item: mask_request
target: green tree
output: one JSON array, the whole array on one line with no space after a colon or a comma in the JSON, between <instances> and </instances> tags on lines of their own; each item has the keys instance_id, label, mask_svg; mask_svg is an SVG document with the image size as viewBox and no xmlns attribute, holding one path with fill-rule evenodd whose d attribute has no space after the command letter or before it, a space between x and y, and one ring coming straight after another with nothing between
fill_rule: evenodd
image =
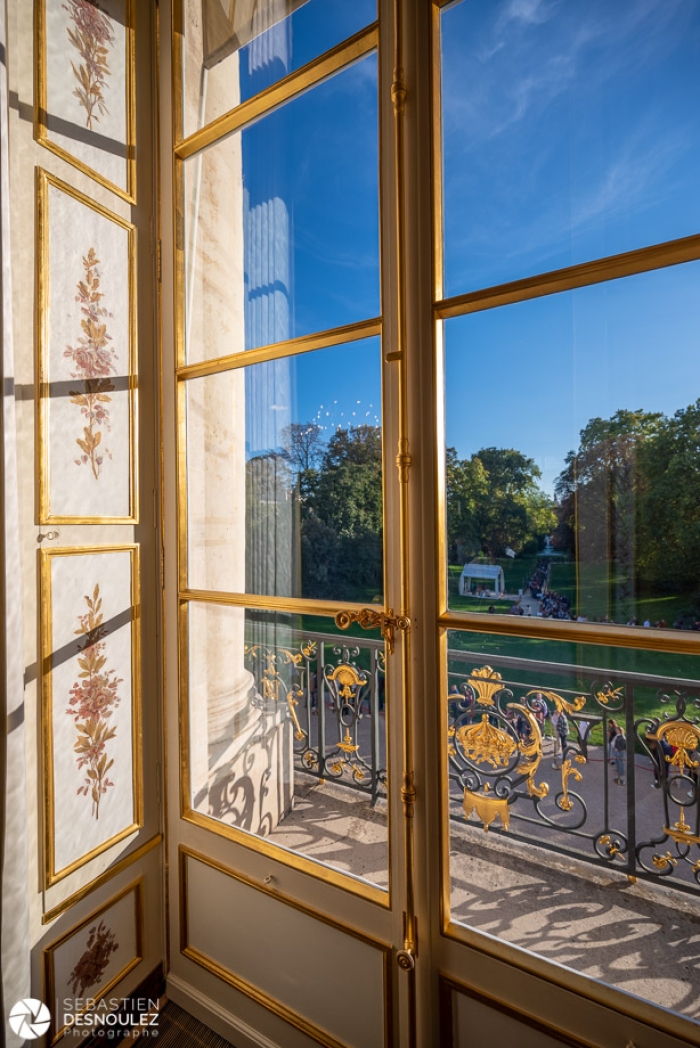
<instances>
[{"instance_id":1,"label":"green tree","mask_svg":"<svg viewBox=\"0 0 700 1048\"><path fill-rule=\"evenodd\" d=\"M686 408L678 410L673 417L661 419L652 439L646 441L638 458L640 472L644 478L638 508L638 567L641 576L651 588L668 592L691 591L699 599L698 584L700 577L700 516L697 511L700 500L700 399Z\"/></svg>"},{"instance_id":2,"label":"green tree","mask_svg":"<svg viewBox=\"0 0 700 1048\"><path fill-rule=\"evenodd\" d=\"M454 448L447 448L446 474L448 541L451 559L457 562L481 550L492 559L502 556L506 547L514 549L516 553L551 531L557 522L552 501L539 486L541 472L534 461L516 450L491 447L482 449L468 459L459 460Z\"/></svg>"},{"instance_id":3,"label":"green tree","mask_svg":"<svg viewBox=\"0 0 700 1048\"><path fill-rule=\"evenodd\" d=\"M327 597L330 593L341 599L366 599L369 591L374 595L383 593L383 515L381 430L370 425L338 429L331 437L317 469L307 470L303 478L301 510L302 582L304 596Z\"/></svg>"},{"instance_id":4,"label":"green tree","mask_svg":"<svg viewBox=\"0 0 700 1048\"><path fill-rule=\"evenodd\" d=\"M482 521L488 493L488 480L486 472L480 459L474 457L464 460L458 459L456 449L452 447L446 449L446 485L448 548L450 562L459 563L480 552L481 547Z\"/></svg>"},{"instance_id":5,"label":"green tree","mask_svg":"<svg viewBox=\"0 0 700 1048\"><path fill-rule=\"evenodd\" d=\"M611 582L610 607L615 618L626 620L633 614L637 571L639 522L648 493L648 478L644 463L649 445L656 438L663 421L663 415L639 410L620 409L608 419L592 418L581 431L579 449L567 454L565 468L554 486L559 502L557 535L560 541L565 537L575 547L579 561L584 566L607 563Z\"/></svg>"}]
</instances>

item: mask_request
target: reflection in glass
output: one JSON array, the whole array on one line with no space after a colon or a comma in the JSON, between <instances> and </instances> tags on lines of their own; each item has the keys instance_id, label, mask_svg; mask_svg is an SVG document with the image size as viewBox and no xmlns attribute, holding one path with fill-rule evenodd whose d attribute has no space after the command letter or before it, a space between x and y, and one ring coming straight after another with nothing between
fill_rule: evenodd
<instances>
[{"instance_id":1,"label":"reflection in glass","mask_svg":"<svg viewBox=\"0 0 700 1048\"><path fill-rule=\"evenodd\" d=\"M451 609L527 615L654 628L700 629L700 534L696 512L700 497L700 355L698 351L700 263L692 263L453 319L445 323L448 598Z\"/></svg>"},{"instance_id":2,"label":"reflection in glass","mask_svg":"<svg viewBox=\"0 0 700 1048\"><path fill-rule=\"evenodd\" d=\"M339 633L332 620L310 619L213 604L187 604L190 732L190 795L193 810L349 873L384 887L388 884L388 856L386 811L387 777L385 733L385 653L382 639L371 632L357 638Z\"/></svg>"},{"instance_id":3,"label":"reflection in glass","mask_svg":"<svg viewBox=\"0 0 700 1048\"><path fill-rule=\"evenodd\" d=\"M382 603L383 596L383 549L380 354L378 337L349 344L187 380L188 576L190 588L269 595Z\"/></svg>"},{"instance_id":4,"label":"reflection in glass","mask_svg":"<svg viewBox=\"0 0 700 1048\"><path fill-rule=\"evenodd\" d=\"M700 96L698 45L700 10L694 3L589 0L583 4L465 0L445 8L441 15L443 131L445 295L452 295L700 232L700 204L696 173L700 164L700 137L696 118Z\"/></svg>"},{"instance_id":5,"label":"reflection in glass","mask_svg":"<svg viewBox=\"0 0 700 1048\"><path fill-rule=\"evenodd\" d=\"M695 1017L700 975L687 967L687 941L696 931L687 896L700 894L700 789L695 762L700 748L699 658L504 637L448 632L446 691L442 698L442 717L446 729L447 803L449 820L451 918L664 1006ZM644 887L632 887L629 878L638 879Z\"/></svg>"},{"instance_id":6,"label":"reflection in glass","mask_svg":"<svg viewBox=\"0 0 700 1048\"><path fill-rule=\"evenodd\" d=\"M370 55L247 127L185 161L185 338L187 363L206 360L373 317L379 315L377 56Z\"/></svg>"},{"instance_id":7,"label":"reflection in glass","mask_svg":"<svg viewBox=\"0 0 700 1048\"><path fill-rule=\"evenodd\" d=\"M184 135L188 136L317 57L373 22L377 18L376 0L311 0L266 0L252 4L242 4L233 0L184 0L183 66L184 90Z\"/></svg>"}]
</instances>

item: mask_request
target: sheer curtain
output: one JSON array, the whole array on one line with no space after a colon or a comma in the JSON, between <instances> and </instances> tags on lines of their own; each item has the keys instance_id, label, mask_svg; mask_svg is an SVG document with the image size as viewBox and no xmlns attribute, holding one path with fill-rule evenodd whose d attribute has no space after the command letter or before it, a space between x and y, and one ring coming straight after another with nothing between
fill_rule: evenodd
<instances>
[{"instance_id":1,"label":"sheer curtain","mask_svg":"<svg viewBox=\"0 0 700 1048\"><path fill-rule=\"evenodd\" d=\"M7 1015L16 1001L30 996L30 954L25 763L22 604L20 561L12 325L12 297L10 251L10 223L8 131L7 13L5 0L0 0L0 297L2 306L0 320L2 375L0 510L3 523L0 533L0 651L2 734L0 750L0 863L2 910L0 932L0 988L3 1010L3 1029L7 1032L8 1044L24 1043L8 1030Z\"/></svg>"},{"instance_id":2,"label":"sheer curtain","mask_svg":"<svg viewBox=\"0 0 700 1048\"><path fill-rule=\"evenodd\" d=\"M307 0L202 0L202 5L204 36L204 66L210 68L249 42L265 30L282 20Z\"/></svg>"}]
</instances>

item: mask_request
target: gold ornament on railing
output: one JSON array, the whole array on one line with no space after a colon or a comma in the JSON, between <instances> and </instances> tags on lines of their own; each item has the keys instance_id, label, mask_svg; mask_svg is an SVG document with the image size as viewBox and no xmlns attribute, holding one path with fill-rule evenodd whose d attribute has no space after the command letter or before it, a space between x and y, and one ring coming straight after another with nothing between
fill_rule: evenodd
<instances>
[{"instance_id":1,"label":"gold ornament on railing","mask_svg":"<svg viewBox=\"0 0 700 1048\"><path fill-rule=\"evenodd\" d=\"M365 675L359 673L355 667L348 663L341 663L334 668L331 672L327 674L327 681L336 683L338 688L338 695L341 700L350 701L356 696L360 689L367 683L367 679Z\"/></svg>"},{"instance_id":2,"label":"gold ornament on railing","mask_svg":"<svg viewBox=\"0 0 700 1048\"><path fill-rule=\"evenodd\" d=\"M700 727L685 721L668 721L658 726L655 733L648 734L647 738L658 742L665 739L670 746L675 748L675 752L665 758L669 764L678 768L680 774L683 775L685 768L693 769L699 767L700 761L690 759L689 754L696 750L700 741Z\"/></svg>"},{"instance_id":3,"label":"gold ornament on railing","mask_svg":"<svg viewBox=\"0 0 700 1048\"><path fill-rule=\"evenodd\" d=\"M306 733L301 727L295 707L300 703L296 695L303 699L303 691L300 689L296 689L296 694L294 689L290 689L287 694L287 704L289 712L295 727L294 735L297 740L300 741L306 738Z\"/></svg>"},{"instance_id":4,"label":"gold ornament on railing","mask_svg":"<svg viewBox=\"0 0 700 1048\"><path fill-rule=\"evenodd\" d=\"M652 857L652 861L655 867L661 871L668 869L672 866L675 867L678 865L678 860L668 851L664 856L659 855L655 855Z\"/></svg>"},{"instance_id":5,"label":"gold ornament on railing","mask_svg":"<svg viewBox=\"0 0 700 1048\"><path fill-rule=\"evenodd\" d=\"M611 859L615 857L615 855L620 854L620 850L617 846L613 844L610 835L606 834L599 838L600 845L605 846L608 855Z\"/></svg>"},{"instance_id":6,"label":"gold ornament on railing","mask_svg":"<svg viewBox=\"0 0 700 1048\"><path fill-rule=\"evenodd\" d=\"M543 753L543 741L539 723L530 709L526 706L515 703L509 703L508 708L520 712L527 720L530 728L531 741L527 743L521 740L518 746L519 752L524 760L518 767L518 771L527 776L527 786L530 796L542 799L549 794L549 786L545 781L537 785L534 778L542 759Z\"/></svg>"},{"instance_id":7,"label":"gold ornament on railing","mask_svg":"<svg viewBox=\"0 0 700 1048\"><path fill-rule=\"evenodd\" d=\"M567 758L563 761L561 771L563 795L558 805L562 811L570 811L573 807L573 802L568 794L568 786L569 778L573 776L574 780L578 782L582 781L582 774L574 766L572 760ZM575 758L576 763L582 764L586 763L586 759L581 754L577 754Z\"/></svg>"},{"instance_id":8,"label":"gold ornament on railing","mask_svg":"<svg viewBox=\"0 0 700 1048\"><path fill-rule=\"evenodd\" d=\"M476 701L481 705L494 706L493 695L502 690L503 686L501 674L495 671L489 666L485 666L480 669L474 670L468 679L468 683L471 688L476 694Z\"/></svg>"},{"instance_id":9,"label":"gold ornament on railing","mask_svg":"<svg viewBox=\"0 0 700 1048\"><path fill-rule=\"evenodd\" d=\"M508 830L510 819L510 812L507 798L498 798L490 792L490 786L486 782L483 792L476 793L465 789L463 803L466 818L469 820L470 816L474 811L482 823L485 832L488 832L489 827L497 817L500 821L504 830Z\"/></svg>"},{"instance_id":10,"label":"gold ornament on railing","mask_svg":"<svg viewBox=\"0 0 700 1048\"><path fill-rule=\"evenodd\" d=\"M586 703L586 696L578 696L570 701L565 699L556 692L544 690L540 688L531 690L526 693L525 699L539 695L552 702L558 711L571 715L578 713L583 709Z\"/></svg>"},{"instance_id":11,"label":"gold ornament on railing","mask_svg":"<svg viewBox=\"0 0 700 1048\"><path fill-rule=\"evenodd\" d=\"M624 686L621 686L615 689L601 690L596 693L596 698L600 704L607 706L611 700L615 701L622 697L624 693Z\"/></svg>"},{"instance_id":12,"label":"gold ornament on railing","mask_svg":"<svg viewBox=\"0 0 700 1048\"><path fill-rule=\"evenodd\" d=\"M455 736L468 759L477 764L482 763L489 763L495 768L507 766L511 757L519 747L507 732L490 724L488 714L483 713L480 723L461 727L456 731Z\"/></svg>"},{"instance_id":13,"label":"gold ornament on railing","mask_svg":"<svg viewBox=\"0 0 700 1048\"><path fill-rule=\"evenodd\" d=\"M700 844L700 837L692 834L690 825L685 820L684 808L680 807L680 819L674 823L673 828L664 827L664 833L677 843L682 843L687 845Z\"/></svg>"}]
</instances>

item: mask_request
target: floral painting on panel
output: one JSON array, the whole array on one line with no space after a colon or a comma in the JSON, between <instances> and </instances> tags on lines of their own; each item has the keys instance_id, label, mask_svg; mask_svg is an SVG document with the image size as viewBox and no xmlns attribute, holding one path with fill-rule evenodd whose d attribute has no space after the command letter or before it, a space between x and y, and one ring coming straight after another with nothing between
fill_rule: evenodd
<instances>
[{"instance_id":1,"label":"floral painting on panel","mask_svg":"<svg viewBox=\"0 0 700 1048\"><path fill-rule=\"evenodd\" d=\"M114 990L116 995L121 982L143 957L143 885L140 879L94 911L83 921L45 949L44 960L47 979L47 1003L55 1019L49 1038L50 1043L65 1029L74 1024L74 1016L82 1015L90 1008L101 1007L100 1002ZM81 1026L88 1028L90 1024L84 1021Z\"/></svg>"},{"instance_id":2,"label":"floral painting on panel","mask_svg":"<svg viewBox=\"0 0 700 1048\"><path fill-rule=\"evenodd\" d=\"M138 695L134 693L133 676L136 654L138 619L132 594L133 549L106 548L76 552L57 550L47 552L42 576L49 584L41 599L50 601L50 635L43 640L44 661L50 675L44 692L50 701L50 745L52 825L48 829L47 847L54 877L81 864L81 860L135 830L138 823L137 775L138 743Z\"/></svg>"},{"instance_id":3,"label":"floral painting on panel","mask_svg":"<svg viewBox=\"0 0 700 1048\"><path fill-rule=\"evenodd\" d=\"M42 0L43 31L41 47L43 98L39 100L39 139L68 160L88 169L91 174L125 196L133 195L133 174L130 112L133 107L130 78L130 3L126 0Z\"/></svg>"},{"instance_id":4,"label":"floral painting on panel","mask_svg":"<svg viewBox=\"0 0 700 1048\"><path fill-rule=\"evenodd\" d=\"M46 272L41 306L43 315L40 373L43 427L42 520L127 520L136 517L134 478L134 349L131 317L132 235L130 226L110 217L62 188L46 175L43 220L46 231L45 260Z\"/></svg>"}]
</instances>

